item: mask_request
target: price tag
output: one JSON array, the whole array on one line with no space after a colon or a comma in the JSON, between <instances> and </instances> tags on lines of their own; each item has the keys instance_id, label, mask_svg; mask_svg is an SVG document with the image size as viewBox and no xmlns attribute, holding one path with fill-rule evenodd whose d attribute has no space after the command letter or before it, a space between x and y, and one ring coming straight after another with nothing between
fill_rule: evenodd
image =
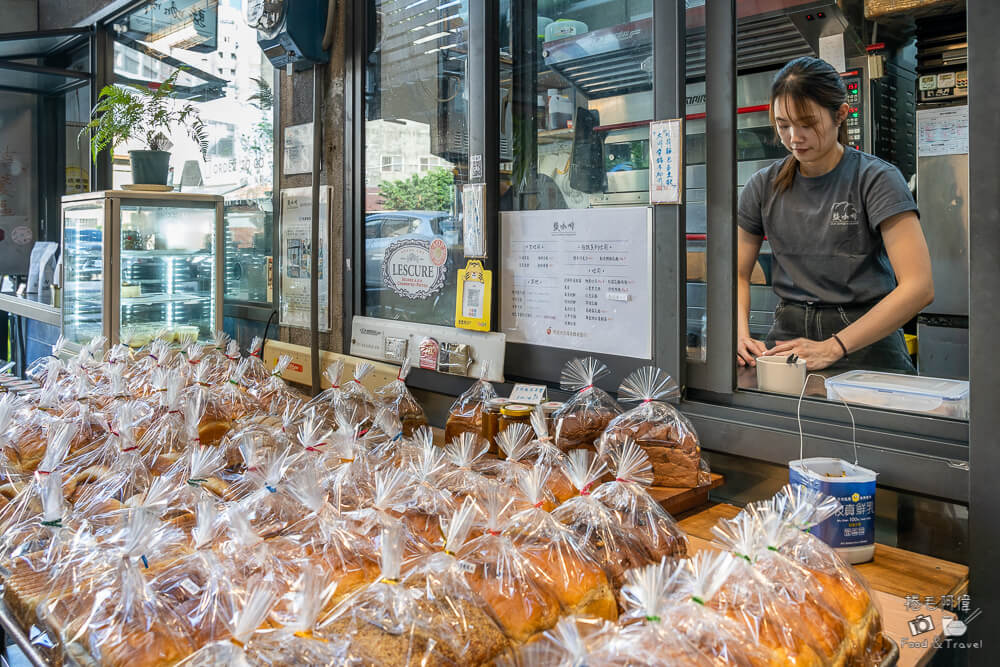
<instances>
[{"instance_id":1,"label":"price tag","mask_svg":"<svg viewBox=\"0 0 1000 667\"><path fill-rule=\"evenodd\" d=\"M534 405L539 405L546 401L546 396L547 388L543 385L534 385L517 383L514 387L509 397L510 403Z\"/></svg>"},{"instance_id":2,"label":"price tag","mask_svg":"<svg viewBox=\"0 0 1000 667\"><path fill-rule=\"evenodd\" d=\"M465 268L458 272L458 278L455 321L455 327L479 331L490 331L492 293L492 272L484 269L481 260L469 260Z\"/></svg>"}]
</instances>

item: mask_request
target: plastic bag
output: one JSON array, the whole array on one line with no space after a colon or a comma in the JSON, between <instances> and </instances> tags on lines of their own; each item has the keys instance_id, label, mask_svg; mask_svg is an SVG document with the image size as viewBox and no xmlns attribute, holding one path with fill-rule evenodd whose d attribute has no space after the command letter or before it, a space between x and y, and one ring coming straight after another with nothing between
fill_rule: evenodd
<instances>
[{"instance_id":1,"label":"plastic bag","mask_svg":"<svg viewBox=\"0 0 1000 667\"><path fill-rule=\"evenodd\" d=\"M152 589L143 573L162 546L156 544L169 542L171 538L157 531L161 528L155 518L140 510L133 513L124 529L120 543L104 554L107 563L101 572L93 577L92 595L73 595L48 608L47 620L61 630L59 634L65 646L86 646L87 652L103 665L168 664L179 661L196 649L190 638L192 630L165 599Z\"/></svg>"},{"instance_id":2,"label":"plastic bag","mask_svg":"<svg viewBox=\"0 0 1000 667\"><path fill-rule=\"evenodd\" d=\"M244 605L232 620L229 639L212 642L202 647L177 665L185 667L214 667L218 665L247 666L253 664L251 650L247 648L252 638L264 622L278 595L273 586L262 580L256 580L248 583L249 596Z\"/></svg>"},{"instance_id":3,"label":"plastic bag","mask_svg":"<svg viewBox=\"0 0 1000 667\"><path fill-rule=\"evenodd\" d=\"M272 414L282 414L288 407L306 403L309 399L306 395L292 388L282 379L282 375L287 369L292 360L291 355L280 355L269 377L259 388L255 393L252 389L251 394L256 395L260 403L255 409L262 412ZM256 357L250 357L245 360L249 369Z\"/></svg>"},{"instance_id":4,"label":"plastic bag","mask_svg":"<svg viewBox=\"0 0 1000 667\"><path fill-rule=\"evenodd\" d=\"M798 530L788 536L781 548L781 552L807 569L820 583L824 600L846 620L853 636L852 643L856 647L857 664L876 665L883 659L885 648L881 639L882 621L876 598L865 580L830 547L808 531L839 511L840 504L836 499L804 486L787 485L773 498L773 509Z\"/></svg>"},{"instance_id":5,"label":"plastic bag","mask_svg":"<svg viewBox=\"0 0 1000 667\"><path fill-rule=\"evenodd\" d=\"M35 359L28 367L25 371L25 377L34 381L42 385L46 384L49 377L50 369L56 371L56 376L62 369L61 361L59 365L50 365L50 360L54 360L59 361L60 357L65 353L68 340L61 334L52 346L50 355Z\"/></svg>"},{"instance_id":6,"label":"plastic bag","mask_svg":"<svg viewBox=\"0 0 1000 667\"><path fill-rule=\"evenodd\" d=\"M652 485L681 488L693 488L699 485L701 456L699 441L693 426L683 415L665 401L680 396L680 389L670 376L651 365L639 369L628 376L619 388L619 401L640 404L618 416L608 424L603 438L612 445L619 445L627 438L634 440L646 452L652 467Z\"/></svg>"},{"instance_id":7,"label":"plastic bag","mask_svg":"<svg viewBox=\"0 0 1000 667\"><path fill-rule=\"evenodd\" d=\"M405 383L406 378L411 370L411 363L408 358L401 366L396 379L378 390L375 395L380 402L391 410L401 422L404 437L411 437L416 429L428 424L425 414L423 409L410 392Z\"/></svg>"},{"instance_id":8,"label":"plastic bag","mask_svg":"<svg viewBox=\"0 0 1000 667\"><path fill-rule=\"evenodd\" d=\"M452 469L441 475L438 482L439 486L461 499L467 496L482 498L488 480L478 471L489 448L489 443L480 435L469 432L463 432L445 447L445 452Z\"/></svg>"},{"instance_id":9,"label":"plastic bag","mask_svg":"<svg viewBox=\"0 0 1000 667\"><path fill-rule=\"evenodd\" d=\"M470 601L462 599L462 588L450 578L435 579L429 569L414 577L414 585L407 585L403 572L404 539L401 525L384 526L381 533L381 577L342 602L329 617L320 624L319 633L324 637L349 639L352 653L364 656L369 664L413 665L418 664L459 665L480 655L487 656L494 642L503 641L496 635L486 635L487 626L480 615L474 616L474 607ZM472 618L476 619L477 627L462 626Z\"/></svg>"},{"instance_id":10,"label":"plastic bag","mask_svg":"<svg viewBox=\"0 0 1000 667\"><path fill-rule=\"evenodd\" d=\"M260 387L267 382L271 375L266 366L262 356L263 344L263 338L256 336L252 338L248 351L249 367L245 375L245 377L252 390Z\"/></svg>"},{"instance_id":11,"label":"plastic bag","mask_svg":"<svg viewBox=\"0 0 1000 667\"><path fill-rule=\"evenodd\" d=\"M417 432L422 441L422 447L416 459L409 464L408 469L410 478L402 491L404 510L401 517L413 536L429 549L440 547L443 536L439 518L449 516L455 511L456 503L451 493L440 486L440 481L450 467L446 452L434 444L429 429L423 427Z\"/></svg>"},{"instance_id":12,"label":"plastic bag","mask_svg":"<svg viewBox=\"0 0 1000 667\"><path fill-rule=\"evenodd\" d=\"M687 538L674 520L646 490L652 478L652 468L644 450L629 438L625 438L620 446L608 448L607 453L612 462L612 469L615 479L601 484L593 491L592 496L613 511L617 513L625 527L633 537L637 538L654 561L664 558L682 558L687 556Z\"/></svg>"},{"instance_id":13,"label":"plastic bag","mask_svg":"<svg viewBox=\"0 0 1000 667\"><path fill-rule=\"evenodd\" d=\"M854 655L858 647L851 644L850 628L837 610L826 601L822 585L804 568L779 552L785 543L794 537L795 530L775 512L766 512L756 516L744 512L731 520L720 521L713 529L714 541L751 565L760 578L767 582L770 595L775 599L774 605L791 611L784 615L802 620L795 632L826 664L839 664ZM795 647L788 649L794 653L807 654L806 647Z\"/></svg>"},{"instance_id":14,"label":"plastic bag","mask_svg":"<svg viewBox=\"0 0 1000 667\"><path fill-rule=\"evenodd\" d=\"M333 640L314 634L316 624L326 608L336 586L327 584L324 575L314 568L307 568L287 595L291 600L291 612L283 625L273 630L255 633L246 645L253 664L270 666L301 665L341 665L350 664L349 653L349 643L344 639Z\"/></svg>"},{"instance_id":15,"label":"plastic bag","mask_svg":"<svg viewBox=\"0 0 1000 667\"><path fill-rule=\"evenodd\" d=\"M525 554L532 568L541 575L537 578L559 600L564 614L578 614L616 620L618 615L614 592L600 564L596 562L578 542L576 535L544 509L547 492L544 487L548 471L537 463L534 467L520 471L518 487L532 505L512 515L508 527L508 533Z\"/></svg>"},{"instance_id":16,"label":"plastic bag","mask_svg":"<svg viewBox=\"0 0 1000 667\"><path fill-rule=\"evenodd\" d=\"M622 411L617 403L605 392L594 385L596 381L611 372L606 365L591 356L580 359L574 359L567 363L561 372L560 385L563 390L575 392L573 396L552 414L552 418L555 425L555 442L560 449L592 448L607 426Z\"/></svg>"},{"instance_id":17,"label":"plastic bag","mask_svg":"<svg viewBox=\"0 0 1000 667\"><path fill-rule=\"evenodd\" d=\"M373 394L364 386L363 381L374 370L374 366L366 361L355 365L353 378L344 385L341 390L340 404L337 409L343 414L349 414L354 416L353 423L359 426L363 432L371 428L375 416L379 407Z\"/></svg>"},{"instance_id":18,"label":"plastic bag","mask_svg":"<svg viewBox=\"0 0 1000 667\"><path fill-rule=\"evenodd\" d=\"M639 539L628 526L623 524L618 514L591 495L591 489L606 472L606 466L591 450L570 450L567 474L580 493L558 506L552 514L555 519L568 527L576 535L580 545L602 566L615 588L621 588L627 570L645 565L653 561Z\"/></svg>"},{"instance_id":19,"label":"plastic bag","mask_svg":"<svg viewBox=\"0 0 1000 667\"><path fill-rule=\"evenodd\" d=\"M336 411L342 404L341 400L343 392L341 385L344 363L339 359L331 363L324 371L324 375L331 385L311 399L304 405L303 410L308 411L312 410L326 419L332 424L336 423Z\"/></svg>"},{"instance_id":20,"label":"plastic bag","mask_svg":"<svg viewBox=\"0 0 1000 667\"><path fill-rule=\"evenodd\" d=\"M489 362L481 362L480 378L461 394L451 406L445 429L445 441L450 443L461 434L467 432L482 436L483 432L483 421L486 402L498 396L492 384L487 379L489 372Z\"/></svg>"},{"instance_id":21,"label":"plastic bag","mask_svg":"<svg viewBox=\"0 0 1000 667\"><path fill-rule=\"evenodd\" d=\"M663 666L681 664L772 665L770 653L754 644L753 639L743 626L708 605L739 565L735 556L725 553L702 551L691 558L674 561L667 560L627 572L627 582L621 592L625 610L623 620L628 624L614 640L617 654L628 657L628 664L637 664Z\"/></svg>"},{"instance_id":22,"label":"plastic bag","mask_svg":"<svg viewBox=\"0 0 1000 667\"><path fill-rule=\"evenodd\" d=\"M562 617L554 628L546 631L534 641L517 648L516 652L502 657L495 663L500 667L533 667L537 665L552 667L600 667L629 664L626 658L619 660L616 655L615 638L619 630L618 626L604 619L584 616Z\"/></svg>"},{"instance_id":23,"label":"plastic bag","mask_svg":"<svg viewBox=\"0 0 1000 667\"><path fill-rule=\"evenodd\" d=\"M249 367L249 360L243 359L231 365L231 370L228 374L225 382L212 389L218 398L224 421L231 424L255 410L255 400L247 391L244 385L244 375Z\"/></svg>"},{"instance_id":24,"label":"plastic bag","mask_svg":"<svg viewBox=\"0 0 1000 667\"><path fill-rule=\"evenodd\" d=\"M470 586L485 602L494 620L512 641L523 642L555 625L560 612L560 602L550 590L539 582L539 574L532 568L528 554L504 530L508 525L512 501L507 488L491 484L482 503L487 520L483 535L471 540L457 552L459 560L466 564L466 578Z\"/></svg>"}]
</instances>

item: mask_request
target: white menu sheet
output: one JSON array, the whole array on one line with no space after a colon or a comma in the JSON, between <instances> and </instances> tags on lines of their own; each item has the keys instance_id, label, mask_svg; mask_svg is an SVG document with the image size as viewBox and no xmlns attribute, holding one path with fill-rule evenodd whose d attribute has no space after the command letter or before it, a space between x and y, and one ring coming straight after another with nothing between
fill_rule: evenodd
<instances>
[{"instance_id":1,"label":"white menu sheet","mask_svg":"<svg viewBox=\"0 0 1000 667\"><path fill-rule=\"evenodd\" d=\"M501 330L511 342L646 359L651 358L652 209L647 207L501 212Z\"/></svg>"},{"instance_id":2,"label":"white menu sheet","mask_svg":"<svg viewBox=\"0 0 1000 667\"><path fill-rule=\"evenodd\" d=\"M969 122L967 105L921 110L917 112L918 157L925 157L960 154L967 154L969 150Z\"/></svg>"},{"instance_id":3,"label":"white menu sheet","mask_svg":"<svg viewBox=\"0 0 1000 667\"><path fill-rule=\"evenodd\" d=\"M311 271L313 264L313 255L311 245L312 187L284 188L280 193L280 222L281 254L279 258L279 311L280 325L311 329ZM316 264L319 274L318 279L319 331L330 331L328 256L330 251L329 239L331 186L320 186L319 216L320 220L320 247Z\"/></svg>"}]
</instances>

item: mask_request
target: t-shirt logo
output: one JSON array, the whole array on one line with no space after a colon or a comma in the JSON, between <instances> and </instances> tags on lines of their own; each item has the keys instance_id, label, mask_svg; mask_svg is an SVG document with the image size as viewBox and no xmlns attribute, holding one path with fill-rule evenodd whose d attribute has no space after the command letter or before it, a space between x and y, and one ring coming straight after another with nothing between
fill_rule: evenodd
<instances>
[{"instance_id":1,"label":"t-shirt logo","mask_svg":"<svg viewBox=\"0 0 1000 667\"><path fill-rule=\"evenodd\" d=\"M857 208L850 202L844 201L835 203L832 207L831 224L836 225L849 225L858 224L859 221Z\"/></svg>"}]
</instances>

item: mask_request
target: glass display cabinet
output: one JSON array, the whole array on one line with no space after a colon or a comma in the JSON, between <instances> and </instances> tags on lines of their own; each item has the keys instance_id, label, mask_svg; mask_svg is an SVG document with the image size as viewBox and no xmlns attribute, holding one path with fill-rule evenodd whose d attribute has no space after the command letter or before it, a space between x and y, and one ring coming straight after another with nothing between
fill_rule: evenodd
<instances>
[{"instance_id":1,"label":"glass display cabinet","mask_svg":"<svg viewBox=\"0 0 1000 667\"><path fill-rule=\"evenodd\" d=\"M215 195L138 191L106 191L67 196L62 199L63 292L62 333L71 344L80 345L103 333L112 345L120 341L124 330L129 330L141 343L165 329L177 336L188 334L207 341L221 324L223 198Z\"/></svg>"}]
</instances>

